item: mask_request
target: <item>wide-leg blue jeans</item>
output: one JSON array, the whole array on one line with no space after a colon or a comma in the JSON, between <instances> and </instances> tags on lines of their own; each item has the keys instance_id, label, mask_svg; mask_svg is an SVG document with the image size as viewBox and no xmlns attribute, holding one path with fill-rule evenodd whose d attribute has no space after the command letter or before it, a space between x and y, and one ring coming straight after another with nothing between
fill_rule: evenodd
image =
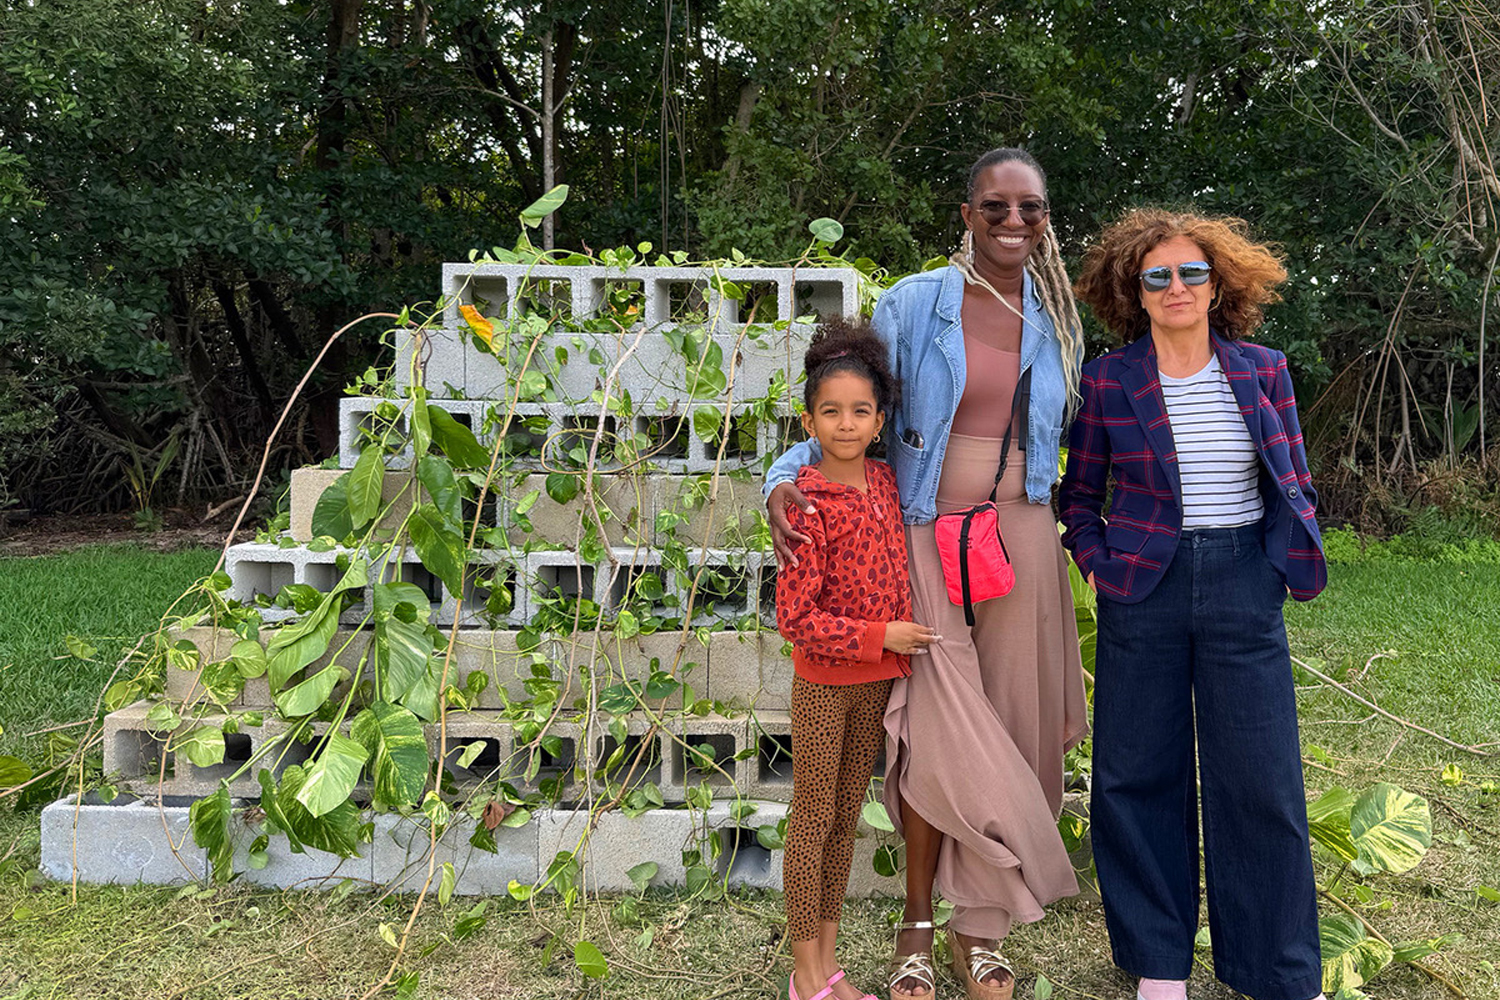
<instances>
[{"instance_id":1,"label":"wide-leg blue jeans","mask_svg":"<svg viewBox=\"0 0 1500 1000\"><path fill-rule=\"evenodd\" d=\"M1321 991L1320 950L1295 702L1282 607L1286 593L1282 579L1264 554L1260 524L1184 532L1172 563L1154 590L1135 605L1100 597L1095 688L1094 781L1091 806L1093 845L1114 960L1126 972L1154 979L1186 979L1191 968L1199 898L1199 789L1201 781L1203 851L1214 964L1219 980L1256 1000L1309 1000Z\"/></svg>"}]
</instances>

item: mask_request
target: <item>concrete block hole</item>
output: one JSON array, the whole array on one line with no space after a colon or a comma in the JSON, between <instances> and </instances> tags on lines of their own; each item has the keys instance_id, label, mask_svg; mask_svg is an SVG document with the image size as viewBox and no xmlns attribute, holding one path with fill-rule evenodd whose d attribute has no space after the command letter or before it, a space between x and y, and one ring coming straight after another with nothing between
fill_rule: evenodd
<instances>
[{"instance_id":1,"label":"concrete block hole","mask_svg":"<svg viewBox=\"0 0 1500 1000\"><path fill-rule=\"evenodd\" d=\"M641 450L644 455L649 455L655 460L687 459L689 453L690 441L689 422L685 415L637 417L637 432L646 437L646 444Z\"/></svg>"},{"instance_id":2,"label":"concrete block hole","mask_svg":"<svg viewBox=\"0 0 1500 1000\"><path fill-rule=\"evenodd\" d=\"M762 733L757 740L757 761L761 784L790 787L792 783L794 766L790 734L776 734Z\"/></svg>"},{"instance_id":3,"label":"concrete block hole","mask_svg":"<svg viewBox=\"0 0 1500 1000\"><path fill-rule=\"evenodd\" d=\"M194 773L196 777L216 782L222 779L228 779L245 764L250 761L253 753L253 744L250 735L245 733L234 733L224 735L225 747L225 755L222 763L205 767L194 767Z\"/></svg>"},{"instance_id":4,"label":"concrete block hole","mask_svg":"<svg viewBox=\"0 0 1500 1000\"><path fill-rule=\"evenodd\" d=\"M629 773L633 784L641 782L661 783L663 764L660 737L641 734L629 734L622 742L609 735L602 738L596 760L595 776L601 780L620 781ZM617 750L622 750L618 759L611 767L610 762Z\"/></svg>"},{"instance_id":5,"label":"concrete block hole","mask_svg":"<svg viewBox=\"0 0 1500 1000\"><path fill-rule=\"evenodd\" d=\"M573 320L572 297L572 281L565 279L533 279L524 280L519 286L517 294L517 303L520 314L533 313L557 320L568 321Z\"/></svg>"},{"instance_id":6,"label":"concrete block hole","mask_svg":"<svg viewBox=\"0 0 1500 1000\"><path fill-rule=\"evenodd\" d=\"M734 826L719 829L722 850L716 865L719 876L728 878L731 882L753 885L766 885L774 878L773 854L758 842L756 829L750 827Z\"/></svg>"},{"instance_id":7,"label":"concrete block hole","mask_svg":"<svg viewBox=\"0 0 1500 1000\"><path fill-rule=\"evenodd\" d=\"M692 734L688 733L683 736L682 741L673 743L674 771L684 776L683 785L691 785L704 781L713 786L727 786L732 784L735 770L735 757L739 750L738 742L733 733Z\"/></svg>"}]
</instances>

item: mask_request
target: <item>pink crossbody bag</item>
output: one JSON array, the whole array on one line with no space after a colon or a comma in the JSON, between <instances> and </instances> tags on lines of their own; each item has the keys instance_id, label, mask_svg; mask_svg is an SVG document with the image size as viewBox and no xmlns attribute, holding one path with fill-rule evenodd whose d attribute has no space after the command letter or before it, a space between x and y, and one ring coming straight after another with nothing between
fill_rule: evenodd
<instances>
[{"instance_id":1,"label":"pink crossbody bag","mask_svg":"<svg viewBox=\"0 0 1500 1000\"><path fill-rule=\"evenodd\" d=\"M998 472L988 501L968 508L939 515L935 525L936 540L949 600L964 608L966 624L971 627L975 624L973 604L1008 594L1014 586L1015 574L999 528L996 495L1006 470L1012 433L1019 419L1025 421L1032 374L1029 367L1017 384L1008 428L1004 436ZM1026 434L1024 426L1020 435L1021 451L1025 449Z\"/></svg>"}]
</instances>

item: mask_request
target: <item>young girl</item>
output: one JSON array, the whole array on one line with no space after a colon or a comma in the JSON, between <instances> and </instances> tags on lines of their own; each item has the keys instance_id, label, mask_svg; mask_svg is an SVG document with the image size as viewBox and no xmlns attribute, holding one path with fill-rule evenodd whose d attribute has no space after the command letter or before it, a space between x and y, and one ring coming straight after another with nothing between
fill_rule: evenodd
<instances>
[{"instance_id":1,"label":"young girl","mask_svg":"<svg viewBox=\"0 0 1500 1000\"><path fill-rule=\"evenodd\" d=\"M797 549L798 563L779 570L776 601L779 631L794 644L791 706L794 788L782 875L794 966L789 989L790 1000L866 1000L846 982L835 958L835 945L860 809L883 736L883 717L893 678L911 674L907 658L938 639L932 630L912 622L903 525L894 475L888 465L864 457L869 444L877 440L899 390L884 345L867 325L838 320L821 325L804 357L806 377L803 428L821 447L821 461L801 468L795 484L815 509L791 515L795 528L811 540Z\"/></svg>"}]
</instances>

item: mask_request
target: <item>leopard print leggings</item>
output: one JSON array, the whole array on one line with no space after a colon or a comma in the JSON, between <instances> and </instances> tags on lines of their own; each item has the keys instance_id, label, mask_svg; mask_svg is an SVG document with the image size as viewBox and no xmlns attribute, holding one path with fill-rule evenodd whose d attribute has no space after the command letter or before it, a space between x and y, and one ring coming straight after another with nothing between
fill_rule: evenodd
<instances>
[{"instance_id":1,"label":"leopard print leggings","mask_svg":"<svg viewBox=\"0 0 1500 1000\"><path fill-rule=\"evenodd\" d=\"M892 680L841 685L822 685L794 676L791 697L791 727L794 787L783 864L783 883L789 935L795 942L817 939L820 921L837 921L841 916L859 814L876 758L884 737L883 719Z\"/></svg>"}]
</instances>

